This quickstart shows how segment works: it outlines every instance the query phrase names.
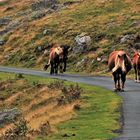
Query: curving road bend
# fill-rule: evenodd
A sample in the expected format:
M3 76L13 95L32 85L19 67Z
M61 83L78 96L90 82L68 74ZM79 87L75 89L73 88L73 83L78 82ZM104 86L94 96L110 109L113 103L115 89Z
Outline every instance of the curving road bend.
M123 132L120 137L113 139L114 140L140 140L140 84L136 83L133 83L135 82L131 80L127 80L126 83L126 85L125 92L119 93L123 98L123 107L124 121ZM26 69L16 68L6 67L0 66L0 71L3 72L9 72L26 74L39 76L44 77L53 78L62 79L74 82L78 82L87 84L91 85L100 86L110 90L112 90L113 84L113 82L111 78L107 77L102 77L96 76L98 77L85 76L69 74L58 75L56 76L52 76L49 74L43 71L30 70Z

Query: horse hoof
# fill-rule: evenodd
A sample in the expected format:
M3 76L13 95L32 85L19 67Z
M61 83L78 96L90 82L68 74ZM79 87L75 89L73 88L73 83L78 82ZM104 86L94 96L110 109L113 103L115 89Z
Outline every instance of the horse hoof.
M119 89L114 89L114 92L117 92L118 90Z
M119 91L121 91L121 88L116 89Z
M124 89L119 90L122 92L124 92Z

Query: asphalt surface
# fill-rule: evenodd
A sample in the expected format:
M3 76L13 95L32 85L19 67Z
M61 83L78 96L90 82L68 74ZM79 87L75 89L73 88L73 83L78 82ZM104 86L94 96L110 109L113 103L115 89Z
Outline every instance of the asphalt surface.
M120 137L113 139L114 140L140 140L140 84L135 82L131 80L127 80L126 83L125 92L119 93L118 94L123 97L123 109L124 121L123 132ZM96 76L98 77L85 76L70 74L63 74L55 76L52 76L48 73L44 71L40 71L32 70L17 68L6 67L0 66L0 71L5 72L9 72L26 74L39 76L44 77L62 79L74 82L78 82L87 84L91 85L100 86L110 90L113 90L113 80L109 77L104 77Z

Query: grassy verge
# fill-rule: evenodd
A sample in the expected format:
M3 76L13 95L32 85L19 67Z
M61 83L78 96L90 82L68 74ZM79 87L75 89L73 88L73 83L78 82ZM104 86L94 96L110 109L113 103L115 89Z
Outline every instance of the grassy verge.
M89 140L94 140L99 139L101 140L110 139L117 136L119 134L112 133L116 130L121 128L118 121L120 116L119 108L120 106L121 101L120 97L115 94L112 92L102 88L98 87L91 86L83 84L79 84L79 86L83 89L84 93L81 95L80 102L82 102L80 109L80 110L75 111L72 118L69 120L62 122L61 122L54 127L56 127L56 131L54 131L47 136L41 136L35 139L40 140L58 140L62 139L73 140L84 140L82 139ZM40 83L47 84L54 81L54 79L51 79L43 78L35 76L23 75L25 79L26 79L31 83ZM8 78L14 78L15 76L14 74L10 74L0 73L0 82L1 80L5 80ZM71 84L71 82L64 81L64 85L67 86Z
M55 135L53 134L48 137L43 138L39 138L36 140L43 140L41 139L50 140L66 139L69 140L81 140L85 139L88 140L99 139L103 140L106 139L110 139L118 135L118 134L113 133L113 131L120 128L118 121L118 119L120 116L119 110L120 98L116 95L109 91L98 87L89 86L80 84L80 85L85 91L85 92L82 96L82 101L84 101L85 105L81 110L77 112L76 116L73 119L66 122L62 123L57 126L58 130L58 131Z

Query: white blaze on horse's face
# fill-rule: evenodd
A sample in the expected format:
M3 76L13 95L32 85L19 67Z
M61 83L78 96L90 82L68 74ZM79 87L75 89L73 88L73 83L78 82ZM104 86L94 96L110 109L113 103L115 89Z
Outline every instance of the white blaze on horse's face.
M126 72L125 61L126 54L118 54L115 61L115 67L111 70L114 72L118 69L120 68L122 71L123 72L125 73Z

